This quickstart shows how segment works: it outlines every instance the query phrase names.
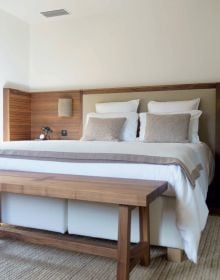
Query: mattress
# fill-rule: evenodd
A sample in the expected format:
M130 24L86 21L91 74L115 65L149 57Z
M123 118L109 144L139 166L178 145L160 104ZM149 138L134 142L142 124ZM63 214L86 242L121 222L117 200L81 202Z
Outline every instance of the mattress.
M192 154L186 155L201 164L203 168L200 173L199 177L196 181L196 188L193 187L180 166L176 165L164 165L125 163L116 163L108 162L104 163L80 162L60 162L19 158L15 159L0 157L0 169L68 174L128 178L159 180L164 180L169 182L169 189L166 195L176 197L176 205L171 207L175 214L176 224L183 246L188 256L191 260L196 261L200 235L206 223L208 212L205 201L212 172L213 160L211 153L205 144L200 143L198 144L187 144ZM9 211L9 204L17 198L8 193L6 198L3 195L2 216L4 222L10 222L13 224L26 220L25 225L26 226L44 229L45 223L41 219L37 220L32 214L33 212L38 213L39 208L48 215L47 219L52 221L59 211L61 213L59 222L46 227L45 229L63 232L67 229L69 233L116 239L117 231L116 219L117 213L114 207L106 208L106 206L94 204L85 204L78 202L68 202L68 210L67 221L65 217L67 202L62 200L54 201L53 199L43 198L44 204L39 205L38 198L33 198L32 209L29 215L19 220L17 216L19 207L13 207L12 203ZM39 143L39 149L44 150L59 149L67 151L67 147L73 147L79 143L78 141L45 141ZM115 145L119 151L125 146L128 151L136 149L138 142L127 143L93 143L84 143L86 149L100 145L105 147L106 152ZM137 241L138 237L138 220L137 213L134 212L132 222L132 241ZM32 145L33 141L28 142L22 141L16 144L19 150ZM55 202L59 204L59 210L53 207ZM91 214L95 223L89 224ZM107 220L109 225L115 225L109 227L103 226ZM13 211L15 214L9 216Z

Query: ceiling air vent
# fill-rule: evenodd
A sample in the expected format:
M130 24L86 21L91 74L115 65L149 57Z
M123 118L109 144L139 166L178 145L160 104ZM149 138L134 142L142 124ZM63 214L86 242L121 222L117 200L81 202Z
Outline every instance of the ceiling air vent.
M63 9L57 9L59 10L54 10L42 12L40 13L46 17L54 17L66 15L70 14L65 10Z

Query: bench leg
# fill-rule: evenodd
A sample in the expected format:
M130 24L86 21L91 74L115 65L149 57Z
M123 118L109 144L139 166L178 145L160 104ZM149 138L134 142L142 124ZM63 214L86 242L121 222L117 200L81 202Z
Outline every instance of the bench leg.
M144 266L148 266L150 263L150 240L149 221L149 206L145 207L140 207L139 210L139 215L140 233L140 242L146 246L147 250L144 251L143 254L140 259L140 265Z
M131 207L122 205L119 205L119 215L118 236L118 254L117 275L117 280L128 280L129 278L130 264L130 241L131 221Z

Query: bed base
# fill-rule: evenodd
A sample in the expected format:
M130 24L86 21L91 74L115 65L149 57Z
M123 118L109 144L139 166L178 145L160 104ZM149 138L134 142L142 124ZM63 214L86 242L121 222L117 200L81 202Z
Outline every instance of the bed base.
M167 248L167 257L168 261L177 262L178 262L178 263L183 261L184 257L184 251L182 249L172 248Z

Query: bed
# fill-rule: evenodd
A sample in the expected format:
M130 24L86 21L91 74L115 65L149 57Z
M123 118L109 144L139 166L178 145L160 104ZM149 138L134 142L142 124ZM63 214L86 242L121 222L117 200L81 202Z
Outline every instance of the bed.
M98 176L162 180L169 181L169 191L152 203L150 211L151 215L151 244L173 248L184 249L189 259L196 262L200 235L206 224L208 210L205 203L208 187L213 175L213 159L211 150L207 144L214 150L215 104L215 90L193 90L181 91L181 100L200 97L204 116L201 122L201 137L205 143L191 144L184 144L184 153L190 161L185 164L203 165L199 177L192 182L181 166L174 164L165 165L165 164L158 165L146 163L117 161L119 162L91 161L49 160L45 158L25 157L6 154L1 154L0 161L0 169L69 174L74 174ZM2 197L2 221L6 223L58 232L90 236L117 240L117 209L93 203L72 202L64 200L29 197L5 193ZM143 155L144 151L158 150L159 154L165 151L173 150L169 143L163 145L159 144L141 143L137 141L113 143L103 142L55 141L21 141L19 142L6 142L1 144L1 150L26 150L60 152L82 152L86 154L91 153L91 149L95 153L104 153L109 150L116 154L120 152L126 154L132 151ZM151 99L168 100L176 100L180 95L175 91L165 91L163 96L160 92L150 92L129 93L120 95L116 93L106 94L84 94L83 99L83 116L94 110L95 103L100 102L131 100L134 96L142 100L139 110L143 111L147 102ZM134 211L132 218L132 231L131 236L132 242L138 242L138 213ZM179 144L174 149L182 151L183 145ZM105 230L98 231L100 223Z

